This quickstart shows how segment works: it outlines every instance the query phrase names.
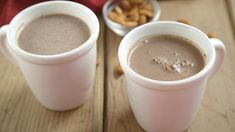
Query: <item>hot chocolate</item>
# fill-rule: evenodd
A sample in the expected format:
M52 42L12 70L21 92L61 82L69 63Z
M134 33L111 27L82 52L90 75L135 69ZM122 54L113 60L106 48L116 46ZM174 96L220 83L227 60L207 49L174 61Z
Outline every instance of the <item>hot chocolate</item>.
M204 54L201 49L195 46L194 42L191 41L185 38L169 35L162 35L158 36L149 36L142 39L136 42L136 46L132 48L129 55L128 64L133 70L139 74L151 79L165 81L170 81L183 79L191 76L201 71L205 65Z
M90 32L88 26L80 19L69 15L59 14L55 14L51 15L48 15L42 16L32 21L25 25L19 35L18 40L18 44L20 48L30 53L42 55L52 55L61 53L69 51L74 49L78 47L84 43L89 37L90 36Z

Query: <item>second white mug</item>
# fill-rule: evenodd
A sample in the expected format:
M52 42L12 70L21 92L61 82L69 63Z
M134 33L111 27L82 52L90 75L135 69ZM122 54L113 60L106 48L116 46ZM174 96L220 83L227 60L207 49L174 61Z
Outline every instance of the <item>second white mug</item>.
M79 106L84 103L92 89L94 83L96 66L96 42L98 37L99 31L99 22L95 14L91 10L84 6L80 4L74 2L64 1L50 1L48 2L40 3L32 6L24 10L15 16L9 25L3 26L0 30L0 48L3 54L19 67L23 73L23 74L33 93L37 99L41 104L47 108L52 110L63 111L72 109ZM53 55L38 55L26 52L18 47L17 42L17 38L19 30L23 25L43 15L48 15L50 14L65 14L73 16L79 18L85 22L89 28L91 34L88 40L83 44L79 47L70 51L64 53Z
M136 28L131 31L125 36L121 42L118 53L119 61L123 70L124 70L129 100L131 107L138 122L142 128L149 132L178 132L182 131L188 127L192 122L196 114L198 108L203 96L207 83L208 79L216 72L221 65L224 59L225 53L225 49L224 45L220 40L216 39L210 39L202 32L194 27L176 22L164 21L159 21L146 24ZM137 41L149 35L173 35L178 36L189 39L202 49L206 56L206 64L204 68L198 73L192 76L182 80L170 81L163 81L153 80L145 77L137 73L130 68L127 61L131 48L135 46L136 42Z

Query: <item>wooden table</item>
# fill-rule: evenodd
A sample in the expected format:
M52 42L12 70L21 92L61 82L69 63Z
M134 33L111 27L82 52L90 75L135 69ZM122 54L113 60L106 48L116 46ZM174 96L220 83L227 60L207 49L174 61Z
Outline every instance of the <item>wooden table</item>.
M108 132L142 132L134 117L128 102L126 88L123 76L117 77L114 71L115 66L118 65L117 51L121 38L115 34L105 26L101 16L100 21L101 30L98 42L98 59L100 63L97 68L96 77L96 83L92 94L87 102L79 108L66 112L56 112L47 110L38 103L33 96L18 67L9 63L1 54L0 56L0 132L99 132L103 131ZM190 128L185 131L190 132L235 132L235 44L235 0L169 0L160 2L162 10L161 20L175 20L179 18L185 18L191 20L193 25L206 33L213 31L217 33L217 37L224 41L227 49L227 55L224 63L222 67L217 73L209 82L203 100L196 118Z

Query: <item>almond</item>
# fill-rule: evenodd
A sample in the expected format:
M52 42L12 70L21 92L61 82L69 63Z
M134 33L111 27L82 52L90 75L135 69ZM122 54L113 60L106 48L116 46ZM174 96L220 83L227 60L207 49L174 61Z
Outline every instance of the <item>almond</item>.
M140 15L144 15L148 17L153 17L153 12L145 9L140 9L142 10L139 10Z
M216 33L214 32L210 32L206 35L210 38L216 38Z
M144 15L140 15L139 21L139 25L143 24L147 22L147 17Z
M120 76L123 75L123 71L120 65L116 65L115 68L115 73Z

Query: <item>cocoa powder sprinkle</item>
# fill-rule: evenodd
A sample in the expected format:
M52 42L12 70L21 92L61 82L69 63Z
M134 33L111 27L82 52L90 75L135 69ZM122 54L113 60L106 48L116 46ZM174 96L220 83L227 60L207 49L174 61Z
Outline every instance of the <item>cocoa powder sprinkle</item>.
M178 73L182 72L182 69L188 67L193 67L194 65L195 64L188 60L182 60L176 59L174 63L170 63L166 58L162 57L159 57L157 56L152 59L156 64L160 64L163 68L164 69L169 72L175 71L174 72ZM174 56L174 53L176 53L175 51L172 55Z

